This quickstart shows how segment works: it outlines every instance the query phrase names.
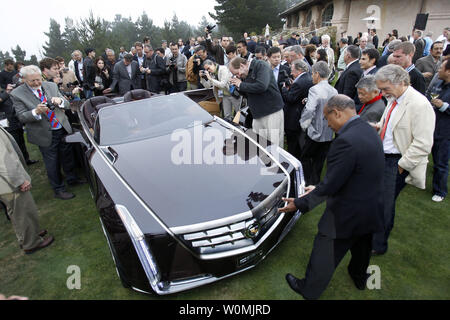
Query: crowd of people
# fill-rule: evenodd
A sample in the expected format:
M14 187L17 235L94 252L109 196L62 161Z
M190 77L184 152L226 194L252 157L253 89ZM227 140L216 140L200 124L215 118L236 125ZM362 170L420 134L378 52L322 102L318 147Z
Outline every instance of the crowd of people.
M31 183L25 167L38 162L29 158L24 139L24 126L29 142L39 147L55 197L65 201L76 196L67 191L61 171L70 186L86 182L76 175L72 147L63 140L64 136L71 132L69 102L109 94L123 95L133 89L144 89L156 94L168 94L202 88L212 88L225 120L232 121L243 105L248 106L253 117L252 129L273 144L285 148L301 162L307 186L307 195L299 199L285 199L288 204L282 211L309 211L323 199L327 199L327 209L321 221L305 278L300 280L289 274L286 278L291 288L306 298L318 298L325 289L337 265L348 250L353 252L349 272L359 289L363 289L367 278L366 270L371 256L387 253L389 236L394 224L396 199L407 183L424 190L429 153L433 158L433 201L442 202L447 195L448 164L450 148L450 28L446 28L437 40L417 29L408 37L400 37L395 29L388 34L380 46L376 30L340 39L334 45L329 35L294 33L286 41L245 35L236 42L229 36L213 39L209 29L205 29L205 35L175 42L163 41L160 47L154 48L149 37L135 43L128 53L122 46L118 55L108 47L98 57L94 48L73 51L69 64L61 57L44 57L37 66L26 66L22 63L6 60L4 69L0 74L0 112L5 112L8 122L5 128L0 127L0 175L0 199L8 208L20 244L26 253L32 253L51 244L54 239L38 226L37 209L30 194ZM328 165L325 178L320 180L325 161Z

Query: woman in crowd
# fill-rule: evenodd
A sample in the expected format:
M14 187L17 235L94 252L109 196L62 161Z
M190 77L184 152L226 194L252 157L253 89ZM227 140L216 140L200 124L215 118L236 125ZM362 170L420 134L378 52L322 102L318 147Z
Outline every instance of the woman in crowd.
M230 91L230 85L229 83L232 75L227 66L222 66L208 59L203 64L204 70L205 70L203 74L200 74L201 77L200 82L205 88L209 88L213 87L214 94L217 102L219 103L220 99L222 99L224 118L225 120L232 121L233 119L233 108L236 113L239 111L240 99L239 95L235 96Z
M306 46L305 51L305 57L307 61L310 65L311 66L316 62L317 58L317 48L314 44L310 44Z
M317 61L315 62L323 61L327 63L328 65L328 58L327 53L325 49L321 49L317 50Z
M111 72L107 66L106 67L105 61L102 57L98 57L95 61L96 68L95 87L94 92L95 96L99 96L103 95L103 90L105 90L105 88L109 88L110 85L112 81L112 77Z

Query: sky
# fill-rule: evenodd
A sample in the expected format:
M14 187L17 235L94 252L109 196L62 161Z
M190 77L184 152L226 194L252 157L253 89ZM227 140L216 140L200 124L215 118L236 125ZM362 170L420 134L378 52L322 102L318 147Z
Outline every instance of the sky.
M95 17L100 17L112 22L116 14L120 14L124 17L131 17L134 22L145 11L153 21L154 25L163 26L164 20L171 20L175 11L179 21L185 21L192 25L197 26L204 14L209 21L213 20L209 17L208 12L214 12L214 7L218 3L213 0L171 0L167 1L141 0L122 1L112 0L41 0L37 2L28 0L14 0L8 2L8 11L4 10L6 6L2 3L2 12L0 20L0 51L11 51L11 47L15 48L17 44L27 53L27 59L34 53L40 60L42 47L48 39L43 32L48 32L51 18L55 19L61 26L63 32L65 25L65 18L69 17L77 21L81 18L88 17L91 9ZM34 4L39 4L36 11L32 9Z

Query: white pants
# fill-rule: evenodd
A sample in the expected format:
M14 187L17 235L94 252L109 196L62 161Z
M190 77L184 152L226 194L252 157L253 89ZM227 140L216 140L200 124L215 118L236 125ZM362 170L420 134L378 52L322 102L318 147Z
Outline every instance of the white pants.
M279 110L279 111L258 119L253 119L253 131L254 131L261 136L266 139L273 143L275 145L279 145L282 149L284 146L284 114L283 109Z

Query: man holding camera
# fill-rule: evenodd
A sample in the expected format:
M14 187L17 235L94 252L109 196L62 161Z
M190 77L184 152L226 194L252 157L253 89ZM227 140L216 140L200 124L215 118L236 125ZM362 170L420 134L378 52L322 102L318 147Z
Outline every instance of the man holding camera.
M226 49L230 43L229 37L225 36L222 36L221 40L219 45L214 46L212 42L211 35L212 30L214 27L209 26L205 28L206 35L206 47L209 53L211 53L215 58L216 62L220 65L224 65L228 64L228 58L226 54Z
M284 103L272 71L267 62L254 59L250 62L244 58L236 57L229 64L229 68L232 74L237 77L230 79L230 83L235 86L239 92L246 95L249 107L253 116L253 130L262 137L270 141L275 145L284 146L284 118L283 109Z
M173 43L170 47L172 55L172 57L167 60L167 70L169 74L169 81L171 86L168 93L182 92L187 90L187 83L185 74L186 70L187 59L184 55L179 53L179 47L177 43Z
M55 193L55 198L66 200L74 198L74 194L66 191L63 179L61 175L61 165L64 171L66 179L69 185L77 185L85 182L76 176L74 159L73 157L72 146L64 141L65 135L72 133L72 129L65 113L64 110L69 108L69 102L63 98L56 84L49 82L43 82L41 72L39 68L35 66L25 66L21 71L25 84L17 88L11 92L12 101L18 118L25 126L27 133L28 142L38 145L43 157L44 162L51 185Z
M205 47L201 45L194 48L194 55L188 60L186 73L186 77L190 84L191 90L201 88L203 87L200 83L200 79L199 74L200 70L204 70L202 65L204 61L209 60L216 61L213 57L209 55Z

